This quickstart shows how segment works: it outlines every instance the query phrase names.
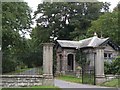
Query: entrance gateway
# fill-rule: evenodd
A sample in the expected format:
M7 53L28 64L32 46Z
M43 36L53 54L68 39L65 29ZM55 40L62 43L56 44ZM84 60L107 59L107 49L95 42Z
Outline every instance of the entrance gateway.
M71 72L75 74L77 70L77 68L79 65L82 69L82 78L83 83L94 84L101 83L105 81L104 68L104 61L106 60L105 54L109 52L113 60L115 58L118 56L119 52L120 49L118 45L113 43L109 38L100 38L95 34L94 36L89 38L78 41L60 40L56 40L56 47L57 65L57 69L56 74L68 74L66 73ZM82 63L78 63L76 57L76 52L78 52L79 50L79 59L81 62ZM108 60L110 59L108 58L106 59ZM86 82L89 81L91 82Z
M88 50L88 48L84 48L81 50L80 51L80 55L79 53L80 57L82 70L82 83L85 84L90 84L95 85L96 84L95 77L95 55L96 53L95 52L91 52L90 48L91 49L92 49L90 46ZM90 58L89 60L91 54L89 53L93 53L92 63L90 62Z

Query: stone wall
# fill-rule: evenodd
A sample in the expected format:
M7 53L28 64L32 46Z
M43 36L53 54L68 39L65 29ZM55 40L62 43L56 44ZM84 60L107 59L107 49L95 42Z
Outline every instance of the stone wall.
M112 75L105 75L106 79L106 81L109 81L116 78L117 79L119 79L119 75L114 75L110 74Z
M1 75L0 78L2 79L2 83L1 86L4 87L24 87L37 86L43 85L44 78L43 75Z

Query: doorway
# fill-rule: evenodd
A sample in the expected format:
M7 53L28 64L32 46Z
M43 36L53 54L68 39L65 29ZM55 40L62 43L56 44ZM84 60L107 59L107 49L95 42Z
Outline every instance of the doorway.
M73 54L68 54L68 70L73 70L74 68L73 69L74 65L74 58Z

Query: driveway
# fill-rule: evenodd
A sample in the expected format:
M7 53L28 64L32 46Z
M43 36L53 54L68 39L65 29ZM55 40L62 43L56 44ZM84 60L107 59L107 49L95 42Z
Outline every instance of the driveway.
M82 84L74 83L61 80L55 79L54 82L55 86L59 87L60 88L110 88L108 87L104 87L92 85Z
M41 69L37 68L32 68L30 69L29 69L25 71L19 73L16 75L39 75L39 70Z

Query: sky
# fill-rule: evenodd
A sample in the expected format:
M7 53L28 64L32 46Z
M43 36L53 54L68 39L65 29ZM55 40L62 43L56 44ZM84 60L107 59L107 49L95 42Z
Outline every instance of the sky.
M28 3L28 4L32 9L33 11L37 10L37 5L40 3L42 3L42 0L23 0ZM117 5L120 0L99 0L97 1L104 2L110 2L111 3L110 10L111 10Z

